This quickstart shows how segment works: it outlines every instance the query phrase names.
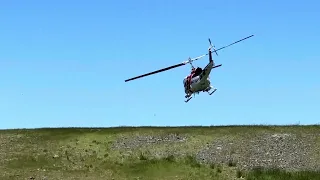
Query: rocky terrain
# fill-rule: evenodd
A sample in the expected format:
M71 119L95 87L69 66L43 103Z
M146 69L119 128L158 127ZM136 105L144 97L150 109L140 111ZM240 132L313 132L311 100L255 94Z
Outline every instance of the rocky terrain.
M208 138L208 140L201 143L197 144L196 150L192 152L196 157L197 160L202 163L227 163L233 163L242 168L246 169L250 169L258 167L272 168L274 167L289 170L320 170L320 131L302 134L298 132L266 132L268 131L251 134L240 134L236 135L230 134L218 137ZM181 134L179 135L171 133L161 137L148 135L122 138L117 139L112 145L113 148L118 150L130 152L143 148L146 149L150 146L149 153L158 156L169 156L167 155L181 156L186 155L187 149L183 148L183 145L189 142L192 144L194 140L188 140L195 137L191 137L187 134ZM161 145L167 148L151 148L156 145L159 146Z
M301 171L305 170L320 171L320 126L235 126L233 127L174 127L160 128L155 127L127 128L87 128L79 129L75 128L57 129L11 130L4 130L0 132L0 171L5 173L0 175L0 179L21 179L26 178L37 179L74 179L78 178L95 179L106 177L117 179L125 179L126 174L132 173L130 169L129 163L139 163L141 159L148 160L172 157L177 160L186 157L194 157L196 163L211 166L218 165L235 168L226 170L224 178L235 170L248 171L258 167L269 168L275 167L289 171ZM143 176L142 172L134 172L138 175ZM119 171L122 167L124 172Z

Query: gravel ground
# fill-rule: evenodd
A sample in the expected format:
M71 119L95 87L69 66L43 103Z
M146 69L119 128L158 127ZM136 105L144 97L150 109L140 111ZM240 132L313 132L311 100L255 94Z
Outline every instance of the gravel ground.
M184 142L186 142L188 138L187 136L175 134L166 134L168 135L158 136L147 135L143 136L127 137L126 136L118 138L113 144L112 147L114 149L134 149L147 146L150 145L154 145L158 144Z
M245 169L249 169L257 167L261 167L270 168L275 167L290 170L320 170L320 162L316 160L315 151L316 147L314 143L316 139L315 135L305 135L301 137L294 134L263 134L248 140L235 141L221 140L216 140L199 152L197 153L197 157L200 161L208 163L234 163L240 167Z
M270 168L275 167L290 170L320 170L320 156L315 152L320 152L319 146L316 142L320 134L303 134L303 135L291 133L263 133L261 134L251 135L249 139L248 136L241 137L241 135L235 136L224 136L217 138L213 138L212 142L204 142L197 152L194 152L198 161L202 163L223 163L236 166L242 169L250 169L260 167ZM166 145L172 143L188 143L188 135L169 134L166 136L151 136L123 137L118 139L114 143L112 147L119 150L128 150L133 151L140 148L146 148L155 144L158 145ZM173 149L171 152L184 152ZM163 153L161 154L164 156L167 154Z

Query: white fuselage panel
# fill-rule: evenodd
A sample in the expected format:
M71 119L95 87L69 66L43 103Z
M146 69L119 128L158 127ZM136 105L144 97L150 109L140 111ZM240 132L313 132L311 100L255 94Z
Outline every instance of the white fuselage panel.
M210 81L209 77L206 79L204 79L200 80L200 76L196 76L191 79L190 87L192 92L202 91L206 89L210 86ZM185 93L187 93L187 89L185 85L186 85L187 80L187 76L183 81L184 85Z

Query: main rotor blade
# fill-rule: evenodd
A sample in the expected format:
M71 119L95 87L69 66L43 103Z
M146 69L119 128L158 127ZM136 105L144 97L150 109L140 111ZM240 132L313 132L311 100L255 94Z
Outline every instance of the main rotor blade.
M187 63L181 63L179 64L178 64L168 67L155 71L148 73L138 76L125 80L125 82L126 82L140 78L154 74L165 71L178 67L185 65Z
M225 48L240 42L241 41L242 41L249 38L255 36L253 35L247 37L232 43L228 45L215 50L214 52L218 51Z

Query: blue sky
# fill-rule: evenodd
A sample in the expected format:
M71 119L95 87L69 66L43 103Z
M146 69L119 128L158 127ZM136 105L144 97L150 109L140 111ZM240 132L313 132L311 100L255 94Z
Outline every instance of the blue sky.
M1 120L0 128L24 128L82 126L88 127L146 125L172 126L179 125L218 125L241 124L315 124L320 122L320 91L319 16L319 2L315 0L297 1L255 1L251 0L239 1L234 0L220 1L205 0L201 1L160 0L114 1L61 1L13 1L1 2L0 11L0 116ZM216 63L221 63L222 67L215 69L211 75L212 84L218 89L212 97L203 92L188 102L184 103L183 79L191 69L187 66L126 83L125 79L185 61L189 56L194 57L207 53L209 36L217 48L233 42L252 34L256 36L221 51L218 57L214 56ZM194 64L203 67L208 61L208 56Z

